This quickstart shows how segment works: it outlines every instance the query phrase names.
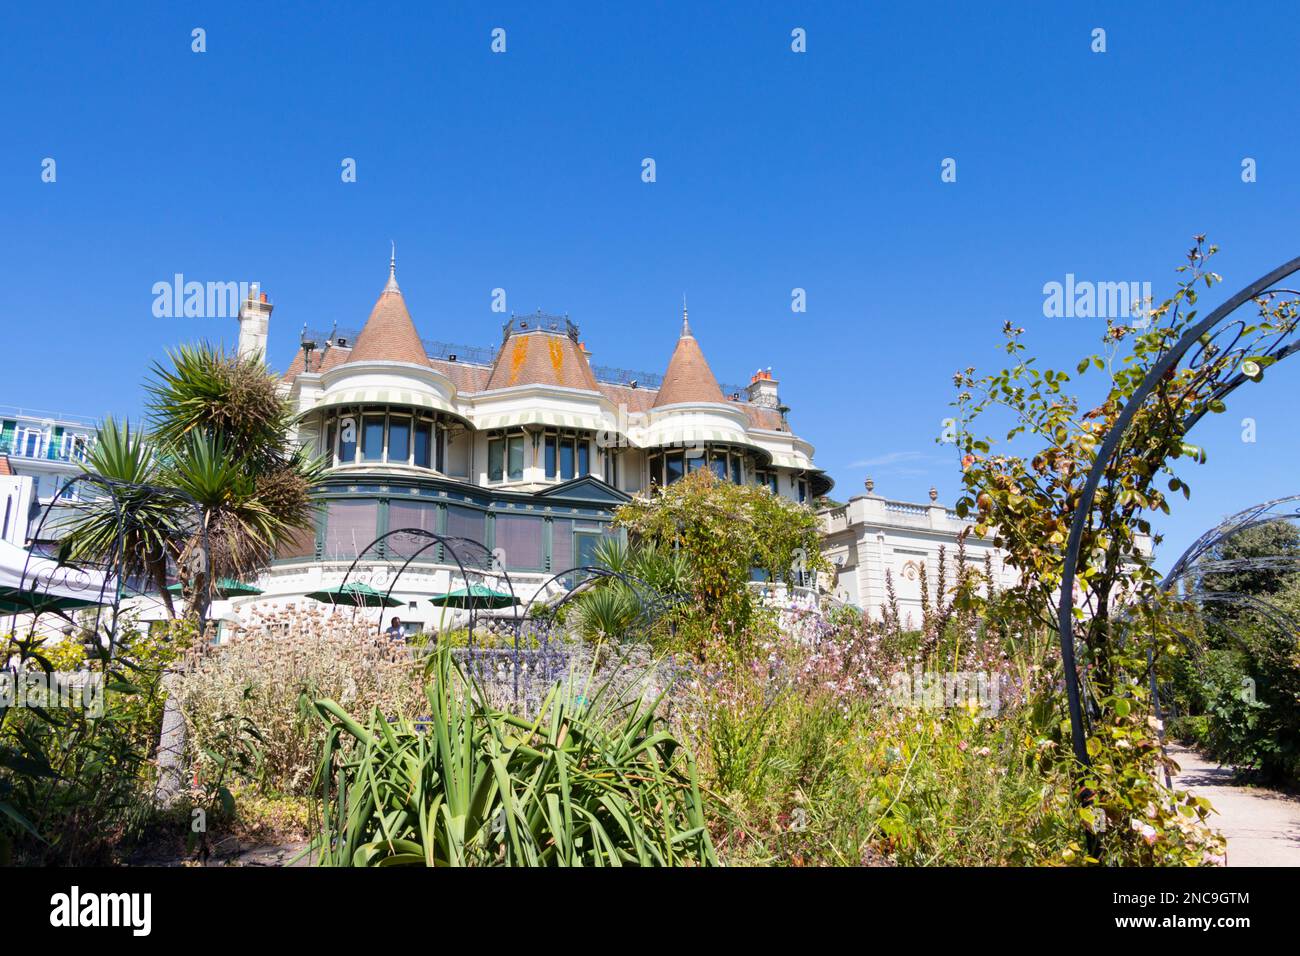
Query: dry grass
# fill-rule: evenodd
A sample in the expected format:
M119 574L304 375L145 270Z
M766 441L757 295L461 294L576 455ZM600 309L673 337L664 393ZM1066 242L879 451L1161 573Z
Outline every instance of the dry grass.
M201 652L193 659L183 678L182 687L190 753L200 768L206 759L204 749L221 750L220 735L229 715L249 718L262 737L262 759L257 782L263 792L293 794L308 792L325 728L310 706L316 699L331 698L360 713L377 707L389 717L419 715L424 709L419 667L403 649L377 637L372 626L351 621L351 613L293 606L261 615L233 641Z

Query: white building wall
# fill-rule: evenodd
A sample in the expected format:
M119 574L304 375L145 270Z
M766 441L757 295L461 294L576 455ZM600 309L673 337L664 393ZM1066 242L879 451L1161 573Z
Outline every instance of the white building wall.
M919 626L922 617L921 570L923 564L932 605L936 599L940 547L945 550L947 584L950 588L958 576L958 536L970 523L936 502L924 504L892 500L870 494L852 498L845 506L821 512L824 556L838 568L833 596L858 606L877 619L888 600L886 577L891 577L903 626ZM991 540L970 534L965 539L966 566L983 572L987 555L992 555L993 574L998 587L1010 587L1018 580L1014 569L1007 567Z
M33 482L31 476L13 475L0 477L0 539L21 548L27 547L28 517L33 498Z

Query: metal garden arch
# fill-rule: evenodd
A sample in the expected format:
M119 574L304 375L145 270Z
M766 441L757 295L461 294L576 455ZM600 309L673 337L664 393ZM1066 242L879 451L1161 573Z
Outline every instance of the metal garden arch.
M1300 256L1271 271L1231 297L1181 336L1174 346L1157 360L1123 408L1115 424L1111 427L1087 476L1068 535L1058 608L1057 623L1067 694L1074 754L1083 766L1089 765L1080 686L1074 649L1074 595L1082 538L1090 517L1100 481L1118 451L1134 417L1163 377L1172 372L1189 352L1193 353L1187 368L1197 369L1212 359L1230 358L1231 364L1223 382L1212 393L1205 408L1194 411L1183 419L1183 435L1205 415L1209 401L1221 399L1248 381L1253 381L1258 374L1248 374L1241 368L1248 357L1238 346L1246 326L1242 319L1225 322L1239 307L1267 295L1285 294L1300 295L1295 290L1273 288L1277 283L1300 270ZM1297 328L1294 318L1258 356L1280 361L1300 349L1300 342L1287 342ZM1225 347L1214 343L1221 334L1234 329L1236 333Z

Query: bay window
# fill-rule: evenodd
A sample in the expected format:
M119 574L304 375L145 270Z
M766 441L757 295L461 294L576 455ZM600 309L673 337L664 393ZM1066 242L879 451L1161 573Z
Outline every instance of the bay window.
M355 559L377 536L378 502L374 500L333 500L328 503L324 547L324 558L329 559Z
M668 450L651 452L648 457L650 485L664 485L674 483L686 474L703 469L709 470L721 480L739 484L743 482L745 471L743 460L744 455L741 451L724 447L709 447L703 450L691 449L687 451ZM611 455L606 454L606 470L609 474Z
M543 520L540 516L499 513L494 516L494 551L503 552L505 566L509 569L541 570L544 565L542 532Z
M683 453L678 451L668 453L664 456L665 468L665 484L671 484L683 477L685 473L684 458Z
M416 467L431 468L431 454L433 431L433 423L428 421L419 421L416 426L414 436L414 455L413 462Z
M410 407L341 407L326 413L321 430L321 452L328 462L335 465L351 465L361 462L411 466L443 472L445 455L443 413L422 413Z
M340 418L340 433L338 451L338 464L350 464L354 462L356 457L357 418L353 415L348 415Z

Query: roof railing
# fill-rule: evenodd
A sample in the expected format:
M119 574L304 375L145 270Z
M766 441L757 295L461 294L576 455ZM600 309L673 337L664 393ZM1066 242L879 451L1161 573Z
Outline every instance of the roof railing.
M8 405L0 405L0 419L15 419L19 418L39 421L43 423L47 421L56 424L70 424L87 427L94 429L98 425L98 420L90 416L77 415L43 409Z
M544 313L539 309L535 313L525 314L512 313L510 318L503 326L503 341L513 333L534 331L538 330L566 334L574 343L579 342L579 327L570 320L567 313L560 315Z

